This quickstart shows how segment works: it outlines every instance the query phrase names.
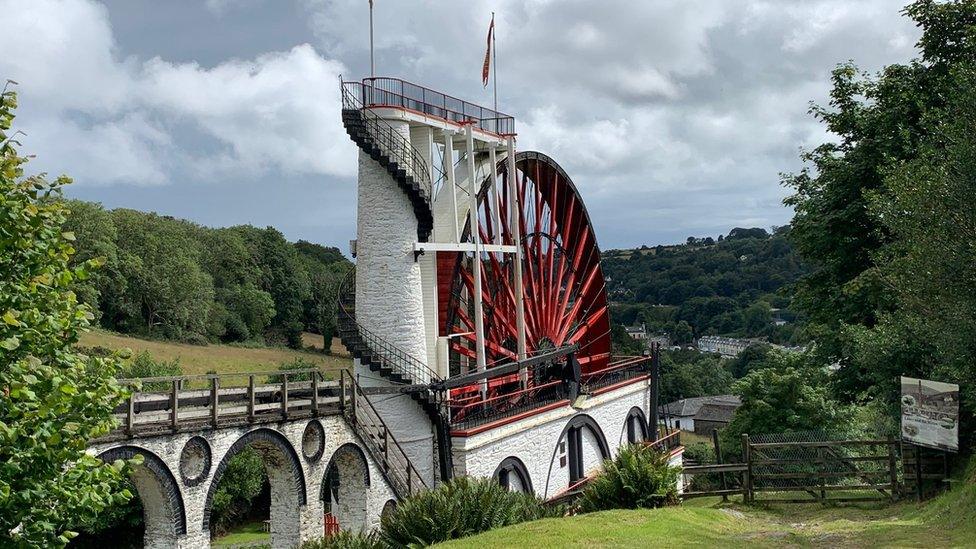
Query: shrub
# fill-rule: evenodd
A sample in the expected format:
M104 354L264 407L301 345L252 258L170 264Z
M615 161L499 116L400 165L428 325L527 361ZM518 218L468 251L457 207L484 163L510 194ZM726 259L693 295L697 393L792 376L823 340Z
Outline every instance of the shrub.
M605 461L604 471L591 481L584 490L579 503L581 513L612 509L654 508L678 503L677 485L680 469L669 465L667 455L648 447L637 445L630 445L621 449L615 459Z
M431 490L414 496L399 504L395 510L383 518L380 541L391 547L423 546L476 534L488 530L537 519L564 515L562 507L548 507L535 495L509 491L490 478L458 477Z
M286 371L308 369L316 369L320 366L312 361L299 357L291 361L282 363L277 367L278 371ZM301 374L290 374L288 378L290 382L303 381L311 381L311 373L303 373ZM282 383L282 375L271 375L269 378L269 383Z
M137 378L179 376L183 374L178 358L171 361L155 360L148 351L142 351L124 365L119 377L128 378ZM141 391L157 391L168 390L171 385L165 382L152 382L143 384Z
M300 549L379 549L384 547L377 534L373 532L367 533L351 533L346 531L342 531L334 535L311 541L306 542L300 546Z

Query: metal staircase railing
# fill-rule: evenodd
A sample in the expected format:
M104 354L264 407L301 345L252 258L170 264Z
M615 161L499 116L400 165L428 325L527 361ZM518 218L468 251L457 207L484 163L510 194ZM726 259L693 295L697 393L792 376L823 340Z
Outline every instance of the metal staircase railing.
M348 372L344 370L341 372L339 385L345 416L364 444L399 499L402 500L429 488L422 476L410 460L366 395Z
M410 201L418 223L417 230L419 240L423 242L428 240L433 229L432 194L431 171L428 163L407 137L398 132L393 126L372 112L368 106L364 107L365 90L362 83L354 82L340 82L342 101L342 118L348 134L360 148L387 170L405 193Z
M353 355L361 359L365 359L383 375L392 381L408 384L423 385L440 382L441 378L423 362L363 326L355 318L355 269L351 269L339 287L337 316L340 337Z

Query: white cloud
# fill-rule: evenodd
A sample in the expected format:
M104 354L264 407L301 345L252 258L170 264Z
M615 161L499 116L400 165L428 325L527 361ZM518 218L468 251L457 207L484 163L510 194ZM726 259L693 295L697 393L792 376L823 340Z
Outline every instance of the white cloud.
M911 58L918 31L890 0L860 0L854 8L847 0L602 0L419 0L403 2L375 1L377 73L401 77L482 104L491 104L491 86L482 89L480 78L489 14L495 10L498 47L499 107L518 118L520 147L547 152L567 169L584 196L604 244L635 244L746 224L782 224L790 214L779 202L788 191L779 185L778 173L798 168L798 150L828 138L807 112L809 101L825 102L832 67L851 58L868 71ZM41 166L53 172L67 171L83 182L161 184L189 174L193 180L278 179L297 174L348 178L355 170L355 148L342 131L336 76L357 77L368 72L368 3L362 0L299 0L317 44L291 46L288 35L274 42L280 51L204 65L184 62L192 53L122 58L104 7L91 0L0 0L5 15L0 76L21 81L21 128L30 132L28 147L38 152ZM219 34L224 51L235 51L222 41L249 40L248 23L256 33L286 32L264 25L259 9L284 9L276 2L245 0L206 0L205 9L219 17L232 10L238 33ZM160 2L161 12L181 10Z
M71 174L82 184L126 183L144 185L168 183L183 169L207 177L253 177L275 172L349 176L355 172L354 147L344 135L339 117L338 76L343 70L342 64L322 57L308 44L296 46L289 51L269 53L248 61L230 60L208 69L193 63L171 63L157 57L149 60L118 59L105 7L87 0L37 0L30 2L8 0L0 4L0 12L13 15L6 23L6 37L15 37L0 60L0 75L19 81L23 106L17 126L27 132L33 149L38 152L37 166L50 172ZM180 128L193 128L192 140Z

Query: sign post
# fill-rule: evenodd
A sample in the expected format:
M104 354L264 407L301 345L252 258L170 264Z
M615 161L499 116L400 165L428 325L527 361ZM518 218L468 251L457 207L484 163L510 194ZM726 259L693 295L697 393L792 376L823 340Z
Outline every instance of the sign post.
M959 410L959 385L902 376L901 381L901 428L903 440L907 441L919 446L953 452L958 452Z

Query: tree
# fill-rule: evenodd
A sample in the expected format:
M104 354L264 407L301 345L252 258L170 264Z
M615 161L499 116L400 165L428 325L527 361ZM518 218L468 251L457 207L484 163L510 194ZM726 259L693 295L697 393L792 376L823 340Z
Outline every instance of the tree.
M675 343L684 344L691 343L693 339L694 335L693 331L690 325L687 321L681 320L675 326L673 333L673 338Z
M662 352L661 377L661 402L672 402L679 399L713 395L728 394L732 389L733 377L725 367L723 359L713 355L701 354L695 351Z
M76 252L70 261L73 266L81 265L93 259L98 259L102 266L92 272L90 278L76 283L75 290L80 302L89 305L97 318L101 317L102 310L107 310L110 317L114 317L118 308L117 299L125 294L126 282L119 271L116 241L117 232L110 213L97 203L74 200L65 200L69 214L64 225L65 230L74 234L76 239L74 245Z
M952 72L958 64L976 59L976 3L972 0L937 1L917 0L903 10L923 29L918 44L922 57L906 64L887 65L876 77L864 75L852 64L840 65L834 72L829 106L813 106L810 111L837 137L802 155L809 167L783 181L795 191L785 202L795 209L789 236L803 256L815 269L799 283L794 304L809 317L817 348L826 361L840 360L839 387L849 398L856 398L870 382L870 370L857 362L844 326L860 326L869 329L895 306L893 296L879 272L876 254L892 240L891 228L870 212L873 202L891 200L883 181L890 166L918 158L920 144L931 137L933 120L938 120L952 89Z
M817 430L830 432L834 435L842 435L851 425L854 410L837 402L830 393L827 370L810 362L816 358L804 354L773 351L766 357L770 367L754 370L733 385L733 393L740 396L742 404L737 410L722 435L727 448L737 447L742 434L755 435L773 433L798 432Z
M89 357L72 349L92 317L89 307L79 304L72 288L77 280L85 280L97 262L71 266L73 235L61 229L69 213L59 199L62 187L71 181L64 176L50 183L40 176L23 177L25 158L18 156L9 132L14 118L16 94L5 90L0 95L0 387L3 395L0 404L0 545L7 547L60 547L77 534L69 528L80 521L91 520L105 507L132 497L127 490L116 491L122 480L123 463L105 464L85 452L89 440L107 433L113 426L112 410L124 401L127 392L113 379L120 363L113 357Z
M896 404L899 388L895 378L900 375L931 378L960 384L963 395L961 399L965 420L976 414L976 371L972 366L976 357L976 288L972 269L976 262L976 214L971 207L976 201L976 90L976 69L960 66L951 74L957 83L947 96L948 105L943 114L931 119L932 126L917 158L892 167L884 179L884 192L872 197L871 210L890 236L891 242L874 255L880 278L895 300L894 310L881 315L873 327L850 326L846 332L854 343L854 356L871 388L870 396Z

